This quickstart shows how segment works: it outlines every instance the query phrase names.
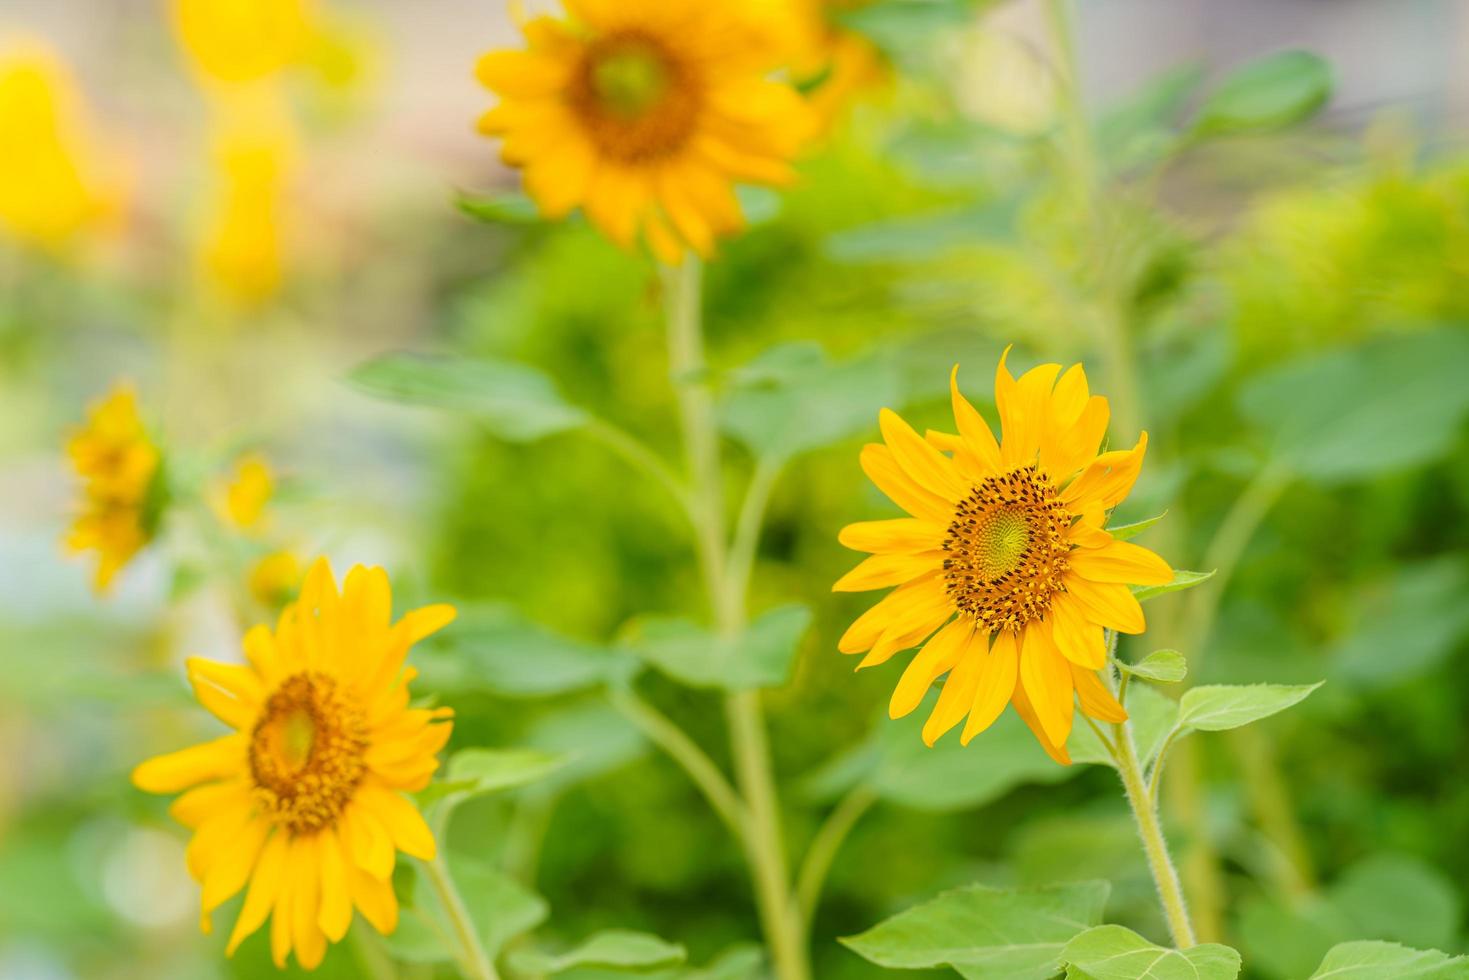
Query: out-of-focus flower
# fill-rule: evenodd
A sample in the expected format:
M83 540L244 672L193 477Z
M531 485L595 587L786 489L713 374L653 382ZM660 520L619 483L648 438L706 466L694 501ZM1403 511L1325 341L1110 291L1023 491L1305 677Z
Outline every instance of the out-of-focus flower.
M217 515L225 524L242 531L251 531L260 527L275 487L274 475L267 461L261 456L252 454L239 460L229 478L218 481L212 489L211 502Z
M85 230L108 224L123 211L125 187L118 161L104 153L91 136L87 114L72 75L54 51L38 40L26 39L0 42L0 232L31 246L51 251L61 250Z
M195 69L207 79L228 84L260 80L296 63L305 55L312 36L312 4L305 0L173 0L175 30Z
M270 299L280 288L283 272L283 199L294 156L294 140L283 110L269 96L228 102L222 106L222 122L213 147L213 189L198 257L204 278L232 301L246 307Z
M299 587L303 576L302 564L294 552L287 550L278 550L267 554L254 563L248 574L247 587L252 597L264 608L277 609L284 605Z
M1103 628L1138 634L1145 629L1144 615L1127 584L1163 584L1173 579L1170 567L1150 550L1115 539L1104 528L1108 514L1131 490L1144 460L1146 433L1133 449L1097 453L1110 416L1107 399L1090 395L1083 370L1047 363L1014 380L1001 357L995 387L1003 439L997 442L986 422L958 390L956 367L950 386L958 435L930 432L925 440L891 410L880 413L885 444L869 444L860 455L864 472L911 517L849 525L839 535L843 545L873 554L833 586L837 592L898 587L855 621L838 643L842 653L867 653L858 668L881 664L900 651L922 645L900 679L890 702L890 715L900 718L917 708L937 677L949 675L922 735L928 745L967 717L963 742L988 728L1011 702L1049 754L1064 765L1076 697L1085 715L1112 723L1127 719L1126 713L1096 673L1107 665Z
M436 854L435 840L419 812L404 794L425 788L439 764L437 754L450 737L452 709L409 708L408 685L416 671L403 665L410 646L453 620L453 607L438 605L417 609L391 624L391 585L382 569L353 567L339 591L329 564L320 558L309 572L298 600L283 611L275 630L259 625L244 636L245 665L190 658L187 670L199 702L234 731L218 739L144 762L133 773L133 783L149 793L181 793L170 813L194 833L188 852L189 871L202 885L201 928L210 932L212 912L242 890L246 893L227 946L228 955L269 919L273 961L282 968L293 950L299 965L310 970L322 961L328 943L344 938L356 908L380 933L394 932L399 910L391 879L398 851L427 860Z
M575 0L570 21L541 16L524 24L528 50L490 52L479 60L477 78L500 97L500 104L480 118L481 132L503 138L502 160L524 170L527 190L547 216L561 217L580 205L592 221L617 244L630 248L641 235L661 260L676 263L687 249L708 256L718 238L741 229L744 220L732 186L739 181L781 186L794 177L790 161L813 131L809 109L793 88L769 77L782 52L750 42L742 13L723 4L675 4L657 0Z
M70 437L66 450L83 484L79 512L64 542L72 552L96 551L98 558L95 576L95 590L105 594L117 574L154 536L161 518L166 496L161 471L161 454L148 435L139 416L133 388L121 384L91 408L87 423Z
M867 0L747 0L751 26L764 43L778 47L791 77L804 94L823 131L833 126L856 101L881 91L891 81L892 73L881 52L864 36L841 25L839 14L866 6Z
M1018 36L998 30L980 28L965 33L959 39L955 61L958 69L957 97L962 110L971 117L996 128L1024 135L1043 133L1055 123L1058 108L1056 79L1052 68L1039 53Z

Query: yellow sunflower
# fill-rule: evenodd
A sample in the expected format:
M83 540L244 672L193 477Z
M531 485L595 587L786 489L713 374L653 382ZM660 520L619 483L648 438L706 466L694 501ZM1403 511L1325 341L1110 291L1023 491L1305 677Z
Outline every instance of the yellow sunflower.
M132 774L134 785L153 793L185 792L172 805L171 814L194 832L187 851L188 870L202 885L201 929L211 932L211 912L244 888L244 902L227 945L227 955L269 919L273 961L282 968L293 949L299 964L309 970L321 962L328 944L344 937L355 907L374 928L385 934L395 930L399 907L390 881L398 851L427 860L435 855L435 842L421 814L403 794L425 788L438 765L436 755L450 736L450 708L409 708L408 685L417 672L403 665L410 646L453 620L454 608L443 604L417 609L392 624L390 583L382 569L353 567L339 592L330 565L322 558L310 569L298 600L285 608L274 631L259 625L244 636L245 665L191 658L187 670L199 702L234 731L223 737L142 763Z
M211 491L211 503L219 519L230 527L246 532L259 529L264 520L267 506L273 494L275 486L274 475L268 462L261 455L251 454L238 460L230 477L216 482Z
M105 593L118 573L155 534L164 502L161 455L147 433L138 412L135 392L129 386L119 385L90 409L87 423L71 435L66 450L83 485L79 512L64 542L72 552L96 551L98 556L94 588Z
M173 0L173 23L179 40L195 67L204 78L225 83L250 82L270 76L298 62L307 51L313 28L313 4L303 0Z
M754 35L734 5L673 0L567 0L570 20L539 17L524 24L528 50L488 52L478 63L477 78L501 100L479 120L482 133L503 138L502 160L524 170L526 188L546 215L559 218L579 206L604 233L626 248L642 237L662 261L677 262L686 248L708 256L718 237L738 231L744 220L732 186L738 181L780 186L794 178L790 162L813 128L806 106L793 88L770 77L775 48L750 42Z
M1044 364L1014 379L1001 358L994 386L1003 439L997 442L986 422L958 390L956 367L951 377L952 404L959 434L917 433L895 413L883 409L879 421L885 444L869 444L861 454L861 466L877 487L912 516L850 525L839 534L842 545L872 554L833 586L836 592L898 587L855 621L838 643L844 654L866 653L858 669L883 663L902 650L921 646L896 685L889 715L900 718L918 707L936 678L948 674L922 735L928 745L968 717L960 739L965 743L990 726L1011 702L1052 758L1065 765L1075 700L1089 717L1115 723L1127 715L1097 674L1107 662L1104 627L1131 634L1145 630L1144 614L1128 586L1167 583L1174 574L1166 562L1147 549L1116 539L1104 529L1109 512L1131 492L1148 443L1144 432L1133 449L1098 453L1110 416L1106 398L1090 395L1083 367Z

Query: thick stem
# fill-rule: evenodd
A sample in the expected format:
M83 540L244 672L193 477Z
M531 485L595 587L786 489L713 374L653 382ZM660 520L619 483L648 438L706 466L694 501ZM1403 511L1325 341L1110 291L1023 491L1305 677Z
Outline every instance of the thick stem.
M1196 942L1179 877L1171 859L1158 814L1157 802L1146 786L1138 759L1131 722L1115 725L1115 759L1128 801L1132 809L1142 844L1174 944L1179 948L1188 948Z
M468 980L499 980L499 975L485 951L468 910L449 872L442 848L431 861L423 862L428 878L448 916L460 949L459 962Z
M701 324L700 264L688 257L681 266L665 271L665 283L670 371L677 395L690 483L690 511L695 521L699 560L708 592L716 630L724 636L735 636L745 625L744 582L732 572L726 538L722 474L712 392L708 383ZM760 920L779 980L808 980L810 974L803 921L790 887L778 803L761 703L757 691L730 693L725 705L738 785L744 800L743 839L749 860ZM757 527L743 535L753 542Z

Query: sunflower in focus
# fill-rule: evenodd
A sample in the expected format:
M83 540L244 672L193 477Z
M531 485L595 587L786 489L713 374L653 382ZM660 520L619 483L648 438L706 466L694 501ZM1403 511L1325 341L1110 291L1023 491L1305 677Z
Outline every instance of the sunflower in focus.
M72 434L65 449L82 484L81 505L64 543L74 553L94 551L99 555L94 579L96 591L106 593L118 572L155 536L165 499L161 452L148 435L139 414L134 390L121 384L90 408L87 422Z
M479 120L482 133L503 138L502 160L523 170L527 189L547 217L562 217L578 206L617 244L631 248L641 237L662 261L676 263L688 249L707 257L719 238L741 229L744 220L733 190L736 181L781 186L794 178L791 160L811 133L812 119L796 90L769 75L780 55L774 46L753 44L745 19L729 4L687 4L676 0L568 0L569 21L542 16L524 24L527 50L489 52L478 61L477 76L501 101Z
M381 568L353 567L339 592L330 565L322 558L311 567L298 600L284 609L274 630L259 625L244 636L245 665L190 658L187 671L199 702L234 731L221 738L144 762L133 771L133 783L149 793L182 793L169 812L194 833L187 851L189 873L202 885L201 928L210 933L212 911L244 889L245 897L227 945L227 956L269 919L273 962L282 968L293 950L299 965L310 970L321 962L328 943L343 939L355 909L382 934L394 932L399 911L391 880L398 850L427 861L435 855L435 842L425 821L404 793L424 789L438 765L437 754L449 739L451 708L409 708L408 686L417 671L403 666L410 646L453 620L454 608L441 604L411 611L392 624L390 583Z
M1010 702L1054 760L1069 765L1066 749L1076 702L1088 717L1120 723L1128 716L1097 672L1107 665L1104 628L1132 634L1145 630L1144 614L1128 586L1170 582L1173 571L1157 554L1113 537L1105 528L1109 513L1128 495L1140 471L1147 443L1144 432L1133 449L1098 452L1110 417L1107 399L1090 394L1083 368L1044 364L1014 379L1001 357L994 390L1003 437L999 440L957 387L957 366L951 376L951 396L958 432L918 434L896 414L886 408L879 417L884 443L867 445L860 463L873 483L911 516L849 525L839 534L841 544L872 555L836 583L834 591L895 589L855 621L838 643L844 654L866 653L858 669L883 663L901 651L919 646L889 701L891 718L903 717L917 708L936 679L948 675L922 735L928 745L967 718L961 737L964 744L991 725Z

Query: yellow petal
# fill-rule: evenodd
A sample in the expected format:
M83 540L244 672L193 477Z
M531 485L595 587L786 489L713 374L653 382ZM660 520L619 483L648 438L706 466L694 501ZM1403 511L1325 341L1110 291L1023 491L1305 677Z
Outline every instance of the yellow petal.
M981 671L982 657L988 644L988 635L971 629L963 639L958 662L945 680L935 707L922 730L922 737L926 745L932 746L936 740L960 722L972 706Z
M833 592L856 592L887 588L902 584L923 574L933 571L941 566L943 553L939 551L923 555L892 554L874 555L866 559L831 586Z
M1074 512L1094 502L1109 510L1125 499L1137 479L1145 454L1148 440L1147 433L1143 431L1136 446L1131 450L1121 450L1104 453L1091 462L1060 494L1060 499Z
M321 902L317 924L329 941L338 942L344 937L351 923L352 909L347 860L343 846L335 829L329 828L321 832Z
M1066 590L1081 607L1085 616L1089 622L1125 633L1140 634L1146 630L1145 617L1140 605L1126 585L1094 582L1070 571L1065 576Z
M861 452L859 459L862 469L877 487L896 504L915 518L946 527L952 521L954 510L953 503L919 485L898 463L891 450L886 445L868 444Z
M1025 628L1020 639L1019 680L1051 744L1063 746L1069 736L1073 718L1073 681L1066 661L1056 649L1048 628L1042 620L1034 620Z
M231 956L242 941L259 929L272 909L281 888L289 838L286 833L278 831L272 834L262 848L252 874L244 902L226 948L226 955Z
M232 734L215 740L148 760L135 768L131 777L135 786L147 792L158 793L171 793L183 790L203 782L225 778L240 772L243 766L246 743L242 735Z
M1106 662L1106 651L1102 627L1087 620L1081 607L1068 596L1063 594L1053 597L1048 616L1051 622L1053 638L1058 649L1069 661L1081 667L1096 670L1104 666Z
M1100 679L1095 671L1080 667L1073 663L1070 666L1076 691L1081 709L1087 715L1098 720L1111 723L1120 723L1127 720L1128 714L1112 693Z
M201 901L202 909L206 915L240 891L249 880L261 850L272 828L268 821L256 818L248 822L242 832L234 836L232 844L211 867L203 882Z
M419 811L407 798L397 793L365 783L358 791L359 805L369 810L385 827L394 845L409 855L425 860L432 860L437 849L432 834Z
M395 861L395 854L392 842L387 830L372 812L354 800L343 811L338 821L347 854L352 864L377 878L386 879L391 875Z
M935 572L900 586L865 612L851 625L838 642L838 651L849 654L861 653L869 649L897 618L909 616L915 610L932 607L945 594L942 579Z
M1095 582L1147 585L1159 585L1171 582L1174 572L1163 559L1148 549L1123 541L1114 540L1100 548L1075 550L1068 557L1070 568L1083 577Z
M967 448L989 472L996 473L1004 469L999 446L990 428L981 415L961 393L957 384L958 364L951 370L951 403L957 426Z
M848 525L839 532L838 541L847 548L877 554L912 554L941 548L947 533L945 526L912 518L900 518L888 520L861 522Z
M321 864L319 834L296 837L288 873L293 874L293 893L291 908L292 943L299 965L309 971L319 965L325 954L326 940L317 923L320 912L320 874Z
M398 905L390 881L378 879L355 867L348 867L348 875L353 903L367 921L381 934L390 934L395 930L398 918Z
M972 631L972 626L967 620L956 618L933 636L914 657L901 676L890 700L889 715L894 719L906 716L921 704L935 679L955 666Z
M967 745L971 739L991 726L1011 700L1017 682L1019 654L1014 630L1001 630L996 635L984 660L981 674L967 722L961 734L961 744Z
M896 413L884 407L879 414L880 428L886 442L899 466L918 484L938 497L956 503L969 493L970 487L958 474L952 461L940 453L926 442Z
M1071 760L1064 744L1057 745L1051 741L1038 719L1034 708L1028 699L1023 684L1016 684L1012 702L1017 712L1049 756L1055 761L1063 765L1071 765Z

